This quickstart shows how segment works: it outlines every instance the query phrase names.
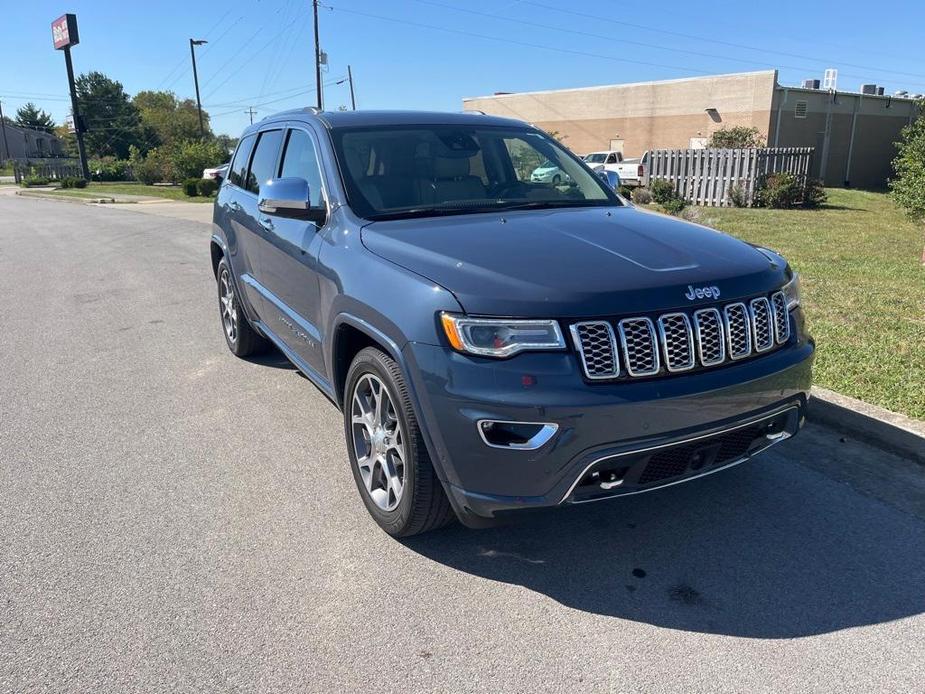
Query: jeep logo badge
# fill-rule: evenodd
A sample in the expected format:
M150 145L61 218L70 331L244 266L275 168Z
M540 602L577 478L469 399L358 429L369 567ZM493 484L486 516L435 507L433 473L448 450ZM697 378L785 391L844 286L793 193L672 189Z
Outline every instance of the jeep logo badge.
M716 286L710 286L695 288L691 285L688 285L688 290L684 296L689 300L702 299L707 298L718 299L720 296L720 289Z

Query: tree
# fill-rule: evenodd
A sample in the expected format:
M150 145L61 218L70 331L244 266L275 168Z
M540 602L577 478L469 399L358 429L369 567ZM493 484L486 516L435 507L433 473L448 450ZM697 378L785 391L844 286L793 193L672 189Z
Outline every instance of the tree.
M52 117L46 111L39 109L33 102L28 102L16 111L15 125L51 133L55 130L55 123Z
M198 110L195 101L191 99L179 100L173 92L165 91L142 91L135 95L132 102L139 112L145 133L151 133L156 140L156 144L170 146L186 140L198 140L200 136ZM208 112L203 111L203 117L207 138L211 137Z
M94 71L79 76L76 81L77 100L86 130L84 137L89 154L99 157L112 156L123 159L128 157L129 146L134 145L144 152L151 148L157 142L149 142L150 135L146 136L141 123L141 118L137 108L130 100L121 83L111 79L102 73Z
M735 126L731 128L721 128L713 133L707 147L714 148L734 149L741 148L760 148L765 146L765 141L759 130L755 127L739 126Z
M62 143L62 148L64 156L74 158L78 157L78 152L75 134L70 131L67 125L63 125L55 128L54 133Z
M897 143L898 155L893 163L896 178L889 181L892 196L896 203L906 211L913 220L920 222L925 221L925 100L919 103L919 116L915 121L902 130L901 141ZM925 248L923 248L922 263L925 266Z

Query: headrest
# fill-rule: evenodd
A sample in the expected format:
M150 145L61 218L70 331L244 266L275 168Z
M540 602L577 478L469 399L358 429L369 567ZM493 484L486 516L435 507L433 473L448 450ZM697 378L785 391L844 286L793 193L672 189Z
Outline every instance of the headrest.
M470 163L468 157L436 157L434 160L434 177L440 179L445 179L462 177L468 175L470 171Z

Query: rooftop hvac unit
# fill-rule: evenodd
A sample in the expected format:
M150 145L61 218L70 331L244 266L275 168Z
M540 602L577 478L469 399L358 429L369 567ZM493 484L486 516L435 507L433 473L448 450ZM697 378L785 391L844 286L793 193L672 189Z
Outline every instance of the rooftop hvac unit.
M802 85L803 89L811 89L818 90L820 87L820 80L816 79L804 79Z
M884 95L885 88L882 86L878 86L877 89L876 94L880 96Z
M876 95L877 91L877 84L862 84L860 88L861 93L865 95Z
M831 68L825 70L822 88L826 90L837 90L837 77L838 73L837 69Z

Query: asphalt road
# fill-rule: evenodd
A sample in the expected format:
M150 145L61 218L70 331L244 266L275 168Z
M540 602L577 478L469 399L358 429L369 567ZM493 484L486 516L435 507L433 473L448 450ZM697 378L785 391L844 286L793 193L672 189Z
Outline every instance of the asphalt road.
M810 426L796 439L735 470L655 493L532 517L515 526L476 532L457 527L401 543L388 537L367 517L348 471L338 411L277 355L249 362L231 356L222 339L208 260L208 225L134 211L0 196L0 692L393 692L923 691L925 670L925 469Z

